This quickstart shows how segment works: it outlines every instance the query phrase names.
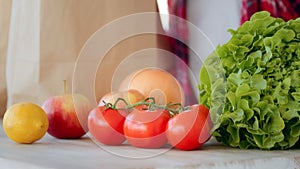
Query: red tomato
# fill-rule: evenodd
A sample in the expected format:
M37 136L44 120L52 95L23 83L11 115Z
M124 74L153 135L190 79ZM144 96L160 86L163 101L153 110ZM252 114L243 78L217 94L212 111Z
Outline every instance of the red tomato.
M98 141L104 144L109 145L118 145L122 144L125 140L126 139L124 135L123 129L123 125L126 117L128 113L124 110L117 110L109 108L104 106L100 106L100 107L93 109L90 113L88 117L88 125L89 131L94 138Z
M210 131L212 127L212 123L209 114L209 109L201 105L193 105L190 110L187 110L176 115L170 119L167 125L167 130L166 132L169 143L173 146L178 149L185 150L191 150L196 149L203 145L203 144L209 140L210 136Z
M167 140L167 138L165 132L167 123L170 118L170 113L166 110L154 110L156 111L144 110L134 109L126 118L124 125L124 134L128 141L132 146L143 148L159 148L166 144Z

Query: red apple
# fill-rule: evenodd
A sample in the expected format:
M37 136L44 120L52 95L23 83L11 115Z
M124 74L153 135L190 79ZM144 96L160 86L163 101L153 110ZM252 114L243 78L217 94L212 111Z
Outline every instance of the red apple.
M131 90L123 91L117 91L111 92L105 95L100 99L98 107L99 106L104 106L104 102L113 104L118 100L116 99L121 98L123 99L129 104L133 104L137 102L141 101L145 99L145 96L137 90L133 89L129 89ZM116 108L125 108L126 106L126 105L123 101L119 101L116 106Z
M49 127L47 132L51 135L57 138L66 139L74 139L82 137L88 130L87 123L88 115L92 108L92 107L88 99L82 95L78 94L66 94L64 95L51 97L45 101L42 107L47 114L49 122Z

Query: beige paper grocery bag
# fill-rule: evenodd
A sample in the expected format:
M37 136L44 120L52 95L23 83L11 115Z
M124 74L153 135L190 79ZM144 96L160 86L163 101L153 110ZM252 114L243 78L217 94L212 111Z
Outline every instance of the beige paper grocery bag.
M7 98L6 85L5 73L6 59L7 50L8 36L9 27L11 8L11 0L0 0L0 119L4 113L6 109L6 102Z
M122 16L140 12L150 12L156 11L155 1L127 0L43 0L36 0L32 1L24 0L14 0L12 3L12 8L11 25L9 35L9 39L7 63L7 73L8 105L22 101L30 101L41 105L46 98L63 93L63 80L67 80L67 92L71 92L71 88L72 76L76 60L82 47L92 34L106 24ZM156 46L156 36L147 36L141 40L140 38L128 40L114 49L108 54L107 58L114 58L110 60L114 62L125 57L123 53L130 53L136 49L149 46ZM108 91L110 80L106 80L105 83L101 81L101 90L100 95ZM105 76L109 79L114 67L109 67L106 71Z
M9 33L9 39L7 53L7 65L6 71L7 85L8 101L8 105L18 102L23 101L28 101L37 102L40 94L39 89L39 66L40 56L39 45L40 9L40 1L13 0L12 3L11 21Z

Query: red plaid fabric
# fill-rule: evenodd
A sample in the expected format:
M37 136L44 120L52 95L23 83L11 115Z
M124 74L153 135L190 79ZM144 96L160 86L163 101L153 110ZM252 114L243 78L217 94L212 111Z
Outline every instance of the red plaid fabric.
M300 15L300 0L244 0L242 1L241 20L241 24L250 19L250 18L255 12L260 11L268 11L274 17L279 17L287 21L291 19L295 19L299 17Z
M183 61L177 60L174 69L172 72L173 76L174 75L181 85L183 89L185 96L185 103L186 105L190 105L194 104L198 102L192 89L192 87L190 81L188 72L188 68L186 65L188 65L189 57L189 50L187 46L183 43L177 39L173 38L168 38L170 39L171 51L179 57L179 58ZM184 41L188 41L189 37L189 33L187 23L184 21L180 20L170 17L169 26L170 24L170 31L169 29L171 35L175 35L184 40ZM187 18L186 8L187 0L168 0L169 12L169 14L178 16L179 17L186 20ZM183 62L182 61L186 64L185 65L181 63Z

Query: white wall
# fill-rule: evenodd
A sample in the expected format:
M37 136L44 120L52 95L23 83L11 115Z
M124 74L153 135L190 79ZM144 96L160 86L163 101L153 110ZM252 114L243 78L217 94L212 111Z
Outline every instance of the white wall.
M201 62L199 59L199 57L203 60L205 58L214 50L217 45L224 44L230 39L231 35L227 30L231 28L235 29L239 27L240 23L240 18L241 0L189 0L187 6L187 16L189 21L197 27L200 31L204 33L207 38L200 38L195 35L200 32L194 30L190 30L190 40L191 46L195 46L199 47L199 56L194 54L193 52L190 52L191 56L190 63L190 67L197 81L199 81L199 71L201 67ZM197 85L193 84L195 92L197 92Z

